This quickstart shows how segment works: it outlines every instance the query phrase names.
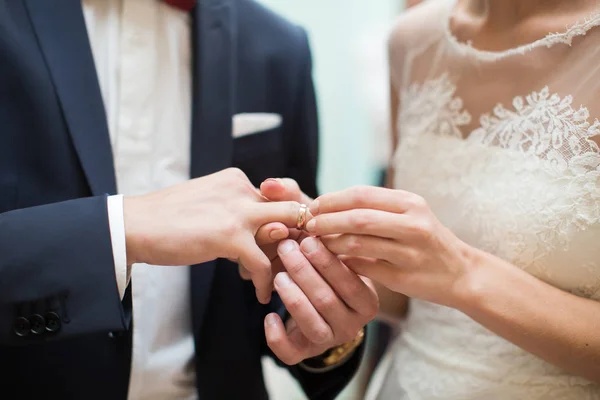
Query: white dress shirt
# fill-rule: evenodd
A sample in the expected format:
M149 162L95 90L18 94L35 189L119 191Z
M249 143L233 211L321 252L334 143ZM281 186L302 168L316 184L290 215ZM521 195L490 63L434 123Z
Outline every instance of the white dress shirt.
M107 115L116 172L118 192L123 195L136 195L151 192L189 179L191 127L191 38L189 14L156 0L83 0L83 9ZM189 267L171 267L136 264L131 269L133 304L133 349L128 399L195 399L194 345L191 322ZM128 283L122 196L110 196L108 200L109 217L118 287L122 297Z

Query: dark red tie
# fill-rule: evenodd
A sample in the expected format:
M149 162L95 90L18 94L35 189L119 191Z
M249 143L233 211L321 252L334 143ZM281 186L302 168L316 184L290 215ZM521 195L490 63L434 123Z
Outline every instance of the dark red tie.
M164 0L166 3L174 7L178 8L187 12L191 11L194 7L196 2L196 0Z

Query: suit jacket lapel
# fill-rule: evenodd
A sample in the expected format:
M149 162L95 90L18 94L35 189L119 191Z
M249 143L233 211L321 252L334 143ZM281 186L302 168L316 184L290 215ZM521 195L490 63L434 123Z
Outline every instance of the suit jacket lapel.
M194 11L193 44L194 59L193 64L194 81L193 86L194 97L192 111L191 174L193 178L213 173L231 166L233 141L232 136L232 118L234 105L236 44L235 6L233 0L200 0ZM191 277L193 310L193 325L196 332L200 330L208 302L216 261L192 267Z
M111 147L105 112L80 0L26 0L29 15L54 83L63 114L79 158L93 195L112 194L116 192L115 174Z

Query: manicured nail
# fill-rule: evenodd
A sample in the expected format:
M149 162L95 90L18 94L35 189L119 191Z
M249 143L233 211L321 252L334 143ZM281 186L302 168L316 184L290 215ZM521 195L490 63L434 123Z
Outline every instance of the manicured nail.
M273 314L268 314L265 319L266 325L271 326L275 325L277 323L277 319L275 315Z
M316 215L318 215L319 211L319 200L314 200L316 201L313 201L309 208L310 211L313 216Z
M269 235L270 238L277 241L285 239L287 237L287 233L284 230L280 229L276 229L272 231L271 231Z
M318 240L312 237L307 237L302 241L300 246L303 252L307 254L308 254L315 252L318 248Z
M292 283L292 281L290 277L287 273L278 273L275 279L276 285L282 288L290 286Z
M309 232L314 233L316 230L316 221L317 220L313 219L306 224L305 229Z
M282 241L278 248L279 253L283 255L287 254L294 250L298 248L298 244L295 241L291 240Z

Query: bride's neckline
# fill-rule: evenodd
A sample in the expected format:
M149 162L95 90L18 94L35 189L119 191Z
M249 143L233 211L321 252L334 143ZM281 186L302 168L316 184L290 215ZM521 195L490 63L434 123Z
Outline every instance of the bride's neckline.
M458 0L447 0L448 7L444 16L444 34L449 43L457 50L465 54L470 55L483 61L494 61L503 58L516 55L523 54L538 47L550 47L559 43L570 45L575 37L584 35L590 30L595 27L600 26L600 8L583 20L577 21L573 25L567 26L563 32L549 33L544 37L533 42L504 50L495 51L489 50L484 50L473 47L469 42L460 41L453 33L450 25L452 16Z

